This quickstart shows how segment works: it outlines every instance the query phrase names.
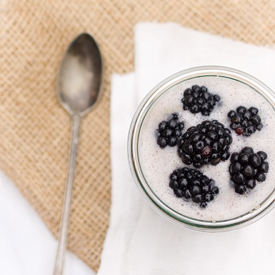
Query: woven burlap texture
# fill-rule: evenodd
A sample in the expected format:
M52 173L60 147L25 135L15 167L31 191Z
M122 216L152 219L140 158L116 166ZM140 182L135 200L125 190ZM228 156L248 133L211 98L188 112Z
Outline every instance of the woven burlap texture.
M57 237L67 170L70 136L70 121L69 116L58 103L55 92L56 76L63 53L73 38L83 31L91 33L98 42L104 58L104 97L99 107L83 119L80 133L70 226L69 249L96 271L100 263L100 257L108 225L111 200L110 139L109 119L110 111L110 77L113 72L122 74L134 70L133 25L140 21L178 22L184 26L199 30L221 35L246 42L260 45L275 44L275 1L259 1L217 0L201 1L187 0L183 1L165 0L160 1L144 0L140 1L106 0L77 0L73 1L51 0L46 1L36 0L22 1L2 0L0 14L1 34L0 105L0 169L6 173L38 213L52 233Z

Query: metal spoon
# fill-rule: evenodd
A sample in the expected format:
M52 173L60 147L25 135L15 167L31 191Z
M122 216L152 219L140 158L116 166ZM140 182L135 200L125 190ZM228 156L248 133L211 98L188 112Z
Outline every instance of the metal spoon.
M60 104L67 110L71 117L71 123L72 123L70 152L68 173L64 199L59 233L58 246L54 271L53 275L62 275L67 244L67 237L73 181L79 129L82 116L93 110L96 106L102 94L101 90L102 72L102 61L99 49L94 39L88 33L82 33L70 44L64 55L57 80L57 94Z

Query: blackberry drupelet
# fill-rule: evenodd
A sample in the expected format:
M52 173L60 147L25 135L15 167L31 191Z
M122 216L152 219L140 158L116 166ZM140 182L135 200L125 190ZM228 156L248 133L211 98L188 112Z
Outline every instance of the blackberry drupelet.
M182 135L182 132L184 128L184 123L182 122L178 122L178 115L177 113L173 113L168 119L168 121L163 121L158 125L157 134L157 143L161 148L165 148L168 145L172 147L176 145L180 136Z
M244 194L248 189L254 189L256 185L256 181L261 182L265 181L266 177L266 173L268 172L269 168L269 164L265 161L267 158L267 154L262 151L255 153L251 147L244 147L240 152L236 152L231 155L231 164L229 167L229 172L232 180L234 184L235 192L240 194Z
M229 117L231 122L230 127L234 130L237 135L242 135L247 137L256 132L256 130L260 131L263 127L260 116L258 114L258 109L254 107L251 107L248 109L242 106L239 106L236 110L236 111L231 110L228 114L228 118Z
M205 208L209 202L213 200L215 195L219 194L219 188L215 185L215 181L212 179L210 179L198 170L192 169L186 167L184 168L174 170L170 177L170 181L169 186L173 189L174 193L177 197L182 198L185 200L190 200L191 198L194 203L199 203L201 208Z
M212 111L213 111L214 107L216 104L216 102L220 101L220 96L216 94L214 95L208 92L208 89L204 86L193 85L191 88L188 88L184 91L182 101L184 110L190 110L191 113L197 113L201 112L202 115L209 116Z
M223 161L227 160L230 156L229 150L232 139L230 130L224 127L224 125L215 120L210 121L206 120L196 126L191 127L179 138L178 143L178 154L182 160L184 164L189 165L193 163L194 168L199 168L206 164L217 165L221 160Z

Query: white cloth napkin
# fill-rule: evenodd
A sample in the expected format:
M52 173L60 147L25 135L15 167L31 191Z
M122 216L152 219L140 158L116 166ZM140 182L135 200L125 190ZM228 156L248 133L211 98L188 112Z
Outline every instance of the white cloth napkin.
M23 197L8 178L0 171L0 219L1 223L0 228L0 275L48 275L53 273L54 262L57 246L57 242L40 218L34 210ZM93 275L95 273L72 253L67 252L66 257L65 268L64 275Z
M251 74L258 78L275 90L275 50L246 44L184 28L172 23L161 24L155 23L140 23L135 28L135 72L124 76L113 75L112 80L111 109L111 138L112 184L112 203L110 224L104 246L101 266L97 275L119 274L124 275L195 275L199 274L210 275L238 275L275 274L274 258L275 254L275 209L259 221L245 228L230 232L214 234L195 232L181 228L169 223L152 210L144 201L134 183L128 167L127 154L127 138L129 126L136 107L145 95L160 81L175 72L191 67L202 65L221 65L236 68Z

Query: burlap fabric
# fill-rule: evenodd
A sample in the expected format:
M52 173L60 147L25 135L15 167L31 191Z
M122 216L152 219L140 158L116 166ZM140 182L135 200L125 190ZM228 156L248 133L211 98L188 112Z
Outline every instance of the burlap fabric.
M84 118L80 134L70 227L69 249L88 264L92 269L97 270L100 263L100 256L109 220L109 213L111 201L111 190L109 109L110 105L110 77L113 72L124 73L134 70L133 25L140 21L178 22L184 26L260 45L275 44L275 1L259 1L217 0L201 1L187 0L183 1L167 0L158 1L144 0L140 1L132 0L77 0L73 1L51 0L46 1L36 0L23 1L1 0L0 23L1 46L0 83L0 167L12 180L25 197L36 210L52 233L57 236L67 169L70 135L70 123L69 116L58 103L55 93L55 81L61 58L70 41L81 32L86 31L94 36L101 48L105 63L104 87L105 93L101 104L95 111Z

